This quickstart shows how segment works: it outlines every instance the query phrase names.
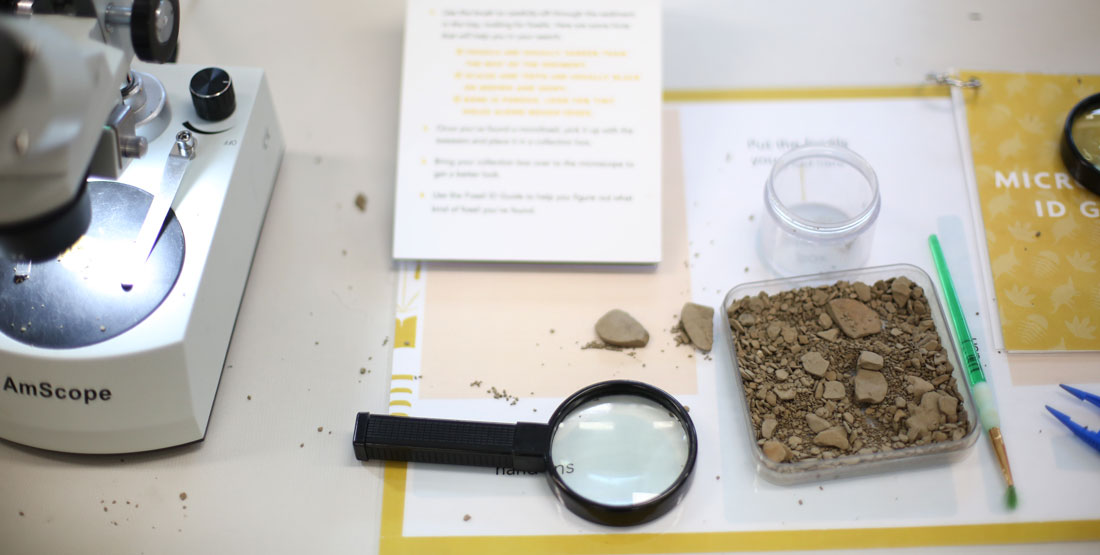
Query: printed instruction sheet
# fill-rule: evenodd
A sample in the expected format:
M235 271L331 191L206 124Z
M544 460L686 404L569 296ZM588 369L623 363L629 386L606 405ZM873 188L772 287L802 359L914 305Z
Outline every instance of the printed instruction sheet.
M500 0L416 0L409 3L406 22L395 209L394 258L436 260L634 263L658 263L661 254L660 169L661 53L659 4L655 1L596 0L543 2Z

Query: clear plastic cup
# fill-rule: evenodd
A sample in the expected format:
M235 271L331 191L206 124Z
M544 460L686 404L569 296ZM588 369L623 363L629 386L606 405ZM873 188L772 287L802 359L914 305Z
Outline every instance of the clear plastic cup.
M758 246L761 259L779 276L792 276L861 267L869 257L874 227L881 203L877 177L868 162L851 150L840 146L807 146L791 150L775 162L765 187L764 199L767 215L762 224Z

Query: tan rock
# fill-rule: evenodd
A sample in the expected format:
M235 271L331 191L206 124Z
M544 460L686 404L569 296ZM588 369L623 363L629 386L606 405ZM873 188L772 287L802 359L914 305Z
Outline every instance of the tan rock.
M906 380L909 384L906 389L914 399L921 399L923 395L935 389L933 384L917 376L907 375Z
M827 308L829 314L840 329L848 336L852 338L859 338L881 332L882 328L882 320L876 312L861 302L853 299L840 298L828 301Z
M886 395L888 387L887 381L881 372L861 369L857 371L854 381L854 390L857 401L865 403L881 403L884 399Z
M774 462L781 463L785 461L790 457L791 453L790 449L784 444L782 442L775 440L769 440L763 444L762 449L766 457Z
M761 436L766 439L770 439L773 435L774 431L778 424L777 419L769 418L765 419L761 425Z
M828 341L833 342L837 340L840 331L836 328L832 328L827 330L818 332L816 335Z
M597 335L607 344L622 347L643 347L648 343L649 335L642 325L629 314L619 309L614 309L607 313L598 320L595 327Z
M827 293L822 290L818 289L813 292L811 296L811 300L815 305L820 306L824 304L828 298Z
M941 413L945 415L947 422L952 423L956 423L958 419L957 409L958 405L958 400L952 396L946 395L940 395L938 402L938 406Z
M796 398L796 393L794 389L784 388L775 388L775 395L781 400L792 400Z
M791 327L787 326L782 329L781 334L784 340L789 343L796 343L798 335L797 330Z
M939 403L940 394L936 392L927 392L922 396L920 405L911 407L911 416L905 420L908 427L907 438L908 442L929 437L931 433L938 428L940 416Z
M766 331L767 334L770 339L774 339L779 335L782 330L782 326L777 322L772 322L767 326Z
M813 413L806 413L805 418L811 430L815 432L820 432L833 426L831 423L823 418L820 417Z
M832 327L833 322L830 316L824 312L819 314L818 322L822 329L827 329Z
M839 448L845 450L849 449L850 445L846 432L843 427L837 426L818 432L813 441L815 445Z
M870 287L866 284L861 282L857 282L853 284L853 288L859 300L863 302L869 302L872 298L871 291Z
M804 370L808 373L816 377L823 377L828 368L829 363L821 354L815 351L810 351L802 356L801 360Z
M874 352L863 350L857 359L857 368L871 370L881 370L884 364L884 360L882 356Z
M838 381L828 381L824 383L823 399L843 399L846 395L844 385Z
M702 351L709 352L713 344L713 323L714 309L710 307L688 302L684 304L681 311L680 324L693 344Z

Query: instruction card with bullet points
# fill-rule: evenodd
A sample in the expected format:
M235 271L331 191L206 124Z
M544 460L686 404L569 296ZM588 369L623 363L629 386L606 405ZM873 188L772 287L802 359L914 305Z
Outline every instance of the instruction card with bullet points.
M661 259L661 72L660 7L656 1L628 2L609 0L518 2L507 0L474 0L457 3L438 0L410 1L406 20L395 202L394 255L396 259L653 264Z

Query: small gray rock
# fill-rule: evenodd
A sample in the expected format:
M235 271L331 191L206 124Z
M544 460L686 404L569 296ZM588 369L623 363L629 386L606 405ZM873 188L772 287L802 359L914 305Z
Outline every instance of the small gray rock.
M618 309L613 309L600 318L597 322L595 327L597 335L607 344L620 347L643 347L648 343L649 335L642 325L626 312Z

